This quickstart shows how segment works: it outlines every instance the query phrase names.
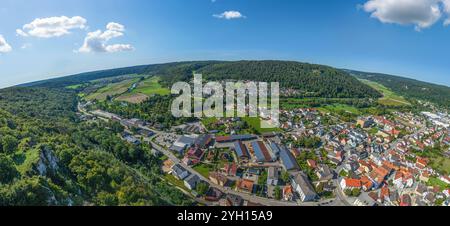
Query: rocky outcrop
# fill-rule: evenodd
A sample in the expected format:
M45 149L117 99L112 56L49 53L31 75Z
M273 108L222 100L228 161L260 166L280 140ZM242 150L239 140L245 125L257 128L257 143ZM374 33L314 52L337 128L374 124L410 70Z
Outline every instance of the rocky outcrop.
M37 161L36 169L39 173L42 176L46 176L48 172L56 172L59 168L58 164L59 160L58 159L50 148L46 147L42 147L40 151L39 158L38 163Z

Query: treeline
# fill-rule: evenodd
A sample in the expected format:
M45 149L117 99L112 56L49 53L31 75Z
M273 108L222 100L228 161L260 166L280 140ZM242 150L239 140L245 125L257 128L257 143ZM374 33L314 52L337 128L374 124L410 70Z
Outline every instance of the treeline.
M318 97L341 98L376 98L381 97L380 93L372 88L360 82L346 72L326 66L286 61L238 61L234 62L214 61L197 61L193 62L182 62L140 66L92 72L26 84L23 86L47 87L58 88L85 83L93 80L118 76L129 74L136 74L157 75L162 78L161 82L164 86L169 87L175 82L191 80L194 72L202 73L206 79L213 80L245 80L271 82L280 82L282 88L292 88L298 91L297 97Z
M295 62L283 61L240 61L236 62L226 62L208 65L197 71L203 74L205 78L213 80L225 80L229 79L238 80L245 80L269 82L280 82L281 87L286 88L292 88L304 93L303 97L325 97L348 98L377 98L381 96L379 92L355 79L348 74L340 70L325 66Z
M172 115L171 110L171 105L174 97L170 96L164 96L156 95L139 104L123 103L115 101L104 101L96 102L96 107L109 112L114 113L121 116L129 119L134 118L138 118L146 121L152 124L153 127L161 129L167 129L173 126L177 125L194 120L193 118L176 118Z
M377 102L373 100L366 98L282 98L280 102L281 106L286 109L302 107L302 106L315 108L335 104L344 104L352 106L359 108L366 108L374 106L377 106Z
M358 78L364 79L376 82L381 84L402 96L414 100L421 100L428 101L447 108L450 108L450 87L428 83L412 79L404 78L402 77L384 74L374 73L361 72L357 71L345 70Z
M157 75L168 76L165 81L185 81L187 76L192 76L192 72L201 67L216 62L214 61L201 61L197 62L177 62L161 64L145 65L113 69L90 72L56 78L35 82L28 83L20 85L22 87L35 87L58 88L81 84L100 79L109 78L132 74L145 75Z
M35 88L9 88L0 91L0 205L160 205L192 205L192 201L181 192L169 185L161 179L160 160L150 154L150 146L144 144L135 146L122 141L117 134L124 130L119 126L101 121L93 122L80 122L75 112L77 98L74 93L57 89Z

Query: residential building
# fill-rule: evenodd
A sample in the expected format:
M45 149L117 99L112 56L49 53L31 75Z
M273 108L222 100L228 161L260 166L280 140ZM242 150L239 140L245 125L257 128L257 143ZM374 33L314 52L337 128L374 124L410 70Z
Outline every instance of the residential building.
M183 180L187 177L188 177L190 173L185 169L181 166L177 164L172 167L172 174L176 177L181 180Z
M304 202L312 201L316 199L318 196L315 191L311 183L307 177L303 172L299 172L292 177L292 185L294 189L298 194L300 196L300 200Z
M198 183L200 183L201 180L200 179L197 175L193 174L190 175L184 179L184 184L188 189L193 190L195 189Z

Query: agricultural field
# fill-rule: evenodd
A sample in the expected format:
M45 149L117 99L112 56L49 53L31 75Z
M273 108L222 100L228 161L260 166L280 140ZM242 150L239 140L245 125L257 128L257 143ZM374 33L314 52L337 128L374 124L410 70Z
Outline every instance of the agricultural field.
M108 96L112 96L111 97L123 94L129 91L130 88L139 81L139 77L134 79L126 80L119 82L110 84L100 89L95 92L90 94L85 97L86 100L98 100L103 101L104 99L105 101Z
M141 103L149 98L148 97L148 96L143 94L137 93L138 94L128 93L126 94L124 94L114 99L117 101L121 101L136 104Z
M153 95L162 95L160 96L169 95L171 91L167 88L162 87L159 82L160 81L160 77L150 77L138 83L135 89L128 93L121 95L114 100L129 102L132 103L140 103L144 101L149 97Z
M168 88L162 87L160 83L159 84L160 78L161 77L151 77L139 83L136 89L135 89L130 93L134 94L138 93L143 94L148 96L155 95L168 95L170 94L170 90Z
M371 81L362 79L360 79L360 81L370 86L378 91L382 93L383 97L378 100L379 103L388 106L395 106L410 105L410 103L403 97L398 95L386 87L376 82Z

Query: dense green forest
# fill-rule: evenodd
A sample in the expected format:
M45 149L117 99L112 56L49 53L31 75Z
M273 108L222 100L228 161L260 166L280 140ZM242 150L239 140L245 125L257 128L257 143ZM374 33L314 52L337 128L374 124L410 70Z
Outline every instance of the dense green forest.
M91 122L80 122L75 112L77 100L76 94L67 90L40 88L8 88L0 91L0 205L189 205L193 204L187 196L160 179L160 160L149 153L150 147L145 144L133 146L117 138L117 134L123 130L122 126L101 121Z
M202 68L198 72L203 74L205 78L212 80L223 80L228 79L241 80L243 79L255 81L274 82L280 82L281 87L288 88L292 88L302 92L304 97L326 97L349 98L362 98L366 97L375 98L382 96L377 91L368 86L363 84L356 79L351 77L346 73L336 69L326 66L286 61L239 61L237 62L231 62L212 64Z
M122 102L114 101L102 101L96 102L95 108L97 108L113 113L117 114L126 118L137 118L145 120L145 121L155 123L151 126L161 129L167 129L174 126L187 122L196 120L193 118L175 118L172 114L170 110L172 102L174 98L171 96L164 96L156 95L141 103L135 104L127 103L125 106Z
M407 98L415 100L415 99L427 101L440 105L447 108L450 108L450 87L439 85L429 83L397 76L389 75L385 74L375 73L362 72L350 70L344 70L358 78L373 81L381 84L395 92Z
M366 98L377 98L381 96L379 92L359 81L345 72L326 66L286 61L239 61L235 62L213 61L200 61L196 62L183 62L132 67L108 70L86 73L43 81L26 84L21 86L54 87L62 87L84 83L98 79L129 74L138 74L157 75L162 77L161 83L168 87L174 83L180 81L188 81L192 78L193 72L203 73L205 79L214 80L222 80L226 79L241 80L263 81L268 82L280 82L282 88L293 88L300 92L299 96L304 97Z

